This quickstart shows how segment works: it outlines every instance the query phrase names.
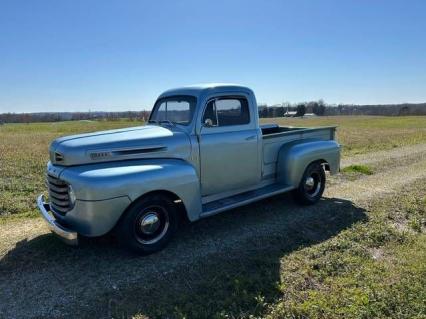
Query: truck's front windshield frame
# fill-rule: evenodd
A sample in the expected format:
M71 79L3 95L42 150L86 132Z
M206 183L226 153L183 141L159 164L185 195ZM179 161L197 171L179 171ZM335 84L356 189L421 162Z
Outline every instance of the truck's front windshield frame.
M187 95L175 95L173 96L169 96L158 99L155 103L149 118L149 123L156 123L160 124L165 123L170 123L179 125L188 126L192 123L194 116L195 110L197 103L197 99L195 96ZM187 116L186 115L187 120L181 121L177 121L176 113L168 114L167 105L172 102L177 103L184 102L188 102L188 109L178 110L179 111L189 112ZM166 107L165 112L165 118L160 118L159 111L160 107L165 104ZM174 118L170 115L174 114Z

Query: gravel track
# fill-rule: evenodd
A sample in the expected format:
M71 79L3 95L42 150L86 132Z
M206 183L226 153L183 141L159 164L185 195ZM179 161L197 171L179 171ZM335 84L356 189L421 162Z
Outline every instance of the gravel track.
M273 236L283 236L291 230L297 229L309 233L309 228L303 227L306 222L322 214L342 214L349 210L358 209L371 198L389 195L417 180L426 178L426 144L422 144L389 151L359 156L342 161L343 166L359 163L378 163L391 159L395 162L400 162L400 166L381 171L376 174L334 184L326 190L325 199L313 207L300 207L292 203L288 195L278 196L185 226L171 245L159 253L141 258L124 252L113 243L100 240L87 242L81 247L73 249L64 245L53 238L41 219L30 219L6 223L0 226L0 317L11 318L38 317L58 317L75 315L75 309L91 310L93 300L107 292L113 292L131 286L149 287L149 278L161 278L165 274L184 268L203 260L243 250L250 244L258 245L266 238ZM411 159L411 164L404 166L406 159Z
M419 144L401 147L390 150L364 154L356 155L349 158L345 158L341 160L341 168L356 164L370 165L374 165L386 161L397 161L401 163L405 160L410 160L417 157L419 158L423 157L424 159L426 156L426 143L424 144Z

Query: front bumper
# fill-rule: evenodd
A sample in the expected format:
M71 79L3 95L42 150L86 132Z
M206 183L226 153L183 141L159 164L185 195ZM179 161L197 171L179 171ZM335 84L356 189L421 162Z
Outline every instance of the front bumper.
M71 230L59 224L53 216L49 213L51 210L49 204L45 202L43 194L37 198L37 205L40 211L42 216L47 223L48 226L51 231L67 244L74 246L78 245L78 236L77 232Z

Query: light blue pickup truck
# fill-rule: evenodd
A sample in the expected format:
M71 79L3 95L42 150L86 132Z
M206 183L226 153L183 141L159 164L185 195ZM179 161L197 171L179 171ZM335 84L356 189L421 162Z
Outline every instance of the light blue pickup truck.
M169 90L160 95L153 108L148 124L143 126L62 137L53 141L50 147L50 160L47 166L48 201L42 194L37 200L38 206L50 229L68 243L76 246L79 235L94 237L114 232L119 240L132 250L144 254L155 252L163 248L171 239L182 219L193 221L284 192L293 191L296 198L301 204L314 204L321 198L325 185L325 169L333 174L339 171L340 146L335 140L335 127L304 128L273 125L259 125L257 104L253 91L246 87L235 85L211 84L185 87Z

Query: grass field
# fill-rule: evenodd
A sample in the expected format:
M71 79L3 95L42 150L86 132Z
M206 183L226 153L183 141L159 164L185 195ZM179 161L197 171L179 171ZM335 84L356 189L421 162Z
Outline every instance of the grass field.
M324 200L312 207L301 207L293 203L288 195L278 196L185 226L171 245L162 252L142 258L127 254L111 239L92 240L75 249L65 246L50 234L36 212L34 200L44 189L44 170L48 159L47 148L51 140L60 135L137 125L137 122L73 122L0 126L0 317L59 317L92 318L98 317L175 318L426 318L426 145L426 117L327 117L303 119L262 119L262 122L275 122L281 125L306 126L338 125L338 141L343 144L342 174L329 178Z

